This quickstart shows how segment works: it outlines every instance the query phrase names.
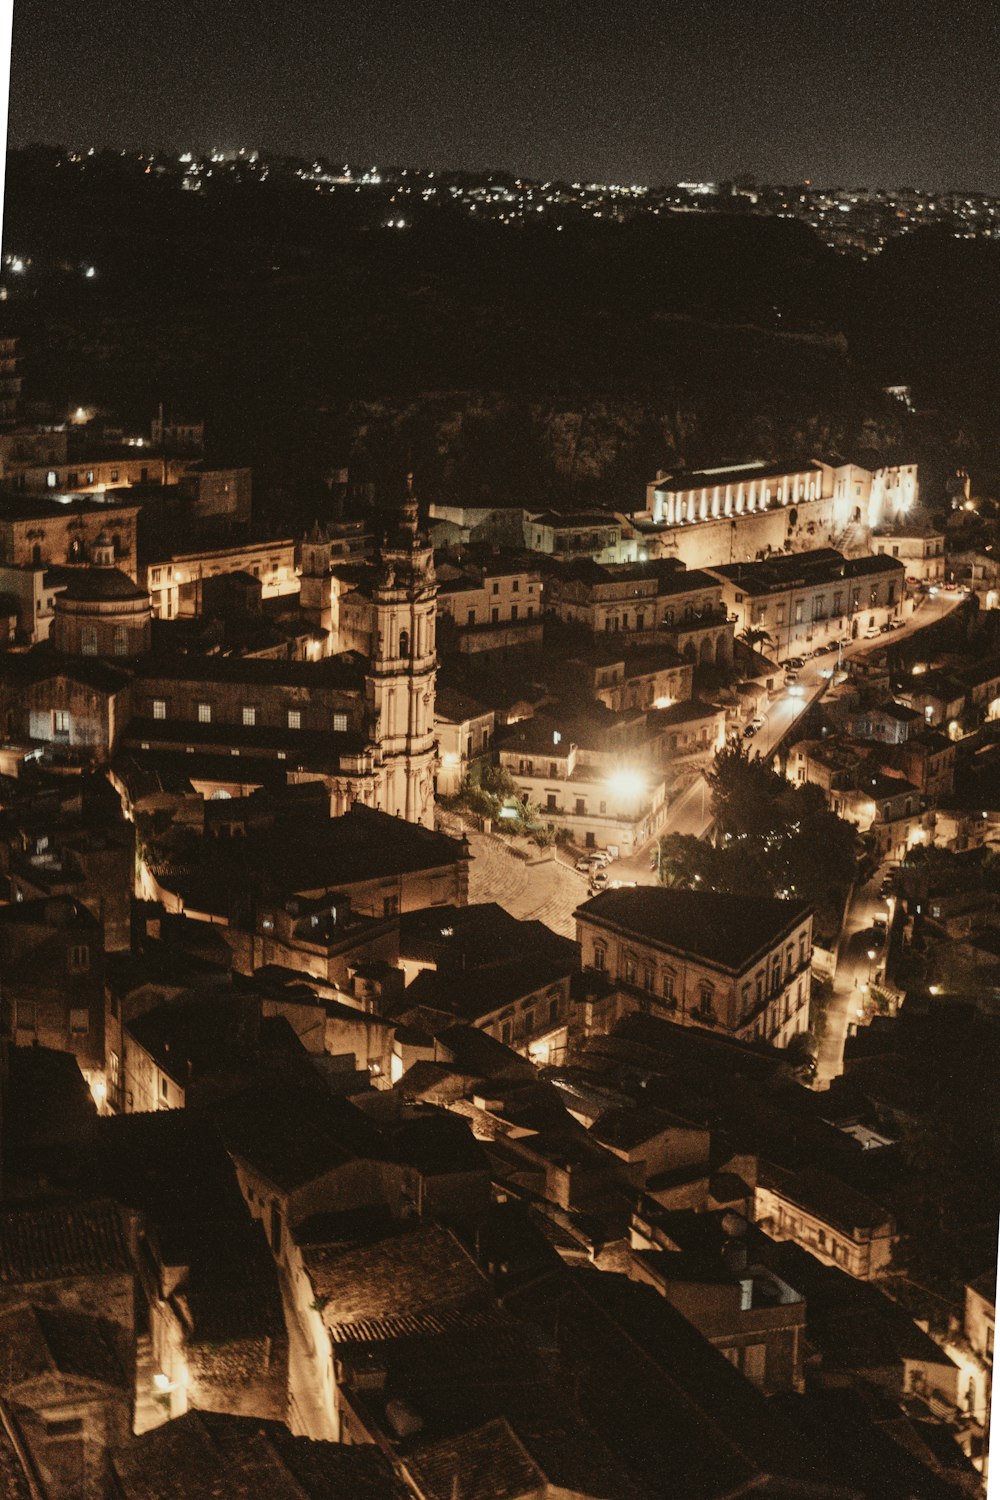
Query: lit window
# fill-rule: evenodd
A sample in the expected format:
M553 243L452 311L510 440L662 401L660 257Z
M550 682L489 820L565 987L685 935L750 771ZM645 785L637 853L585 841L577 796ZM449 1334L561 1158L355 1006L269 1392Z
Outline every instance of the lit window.
M85 1008L72 1008L70 1012L70 1032L75 1035L86 1035L89 1031L89 1011Z
M66 710L54 710L52 715L53 733L60 735L68 735L70 732L70 713Z
M347 715L344 713L334 713L333 718L333 728L334 732L346 732L348 725Z
M153 720L166 720L166 704L165 700L159 699L154 699L152 705Z
M53 470L49 470L46 476L46 483L48 488L55 488L57 483L57 473Z
M212 722L212 709L210 704L202 702L197 705L197 712L198 722L207 724Z
M256 724L257 711L255 707L244 706L242 710L242 723L244 727L254 727Z
M288 729L297 730L301 728L301 711L296 709L288 710L287 717Z

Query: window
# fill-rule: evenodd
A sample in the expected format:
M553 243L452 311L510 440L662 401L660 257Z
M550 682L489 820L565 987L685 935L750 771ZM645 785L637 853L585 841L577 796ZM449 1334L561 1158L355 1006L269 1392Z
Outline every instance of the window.
M292 730L297 730L301 728L301 711L297 709L290 709L287 713L287 727Z
M397 916L399 913L399 897L395 895L383 897L383 916L388 917Z
M408 629L401 629L399 635L399 655L401 658L408 659L410 654L410 637Z
M467 613L467 625L471 627L475 625L476 621L476 613L475 609L469 609Z
M535 1012L533 1007L528 1007L523 1014L523 1029L526 1034L532 1033L535 1028Z
M838 617L843 614L843 591L834 592L832 606L832 612L833 616Z
M80 647L82 655L90 655L92 656L97 654L97 632L95 627L82 627L80 637Z
M199 723L209 724L212 720L212 709L210 703L200 702L197 706L197 718Z
M339 733L347 732L348 722L346 713L339 712L333 714L333 731Z
M519 609L517 604L513 604L511 607L511 613L510 617L512 622L517 621L519 614Z
M519 592L519 580L515 578L512 582L512 592Z
M70 715L68 710L53 710L52 717L53 734L59 736L68 736L70 732Z
M110 472L110 477L111 483L117 483L119 480L119 469L113 468Z
M534 617L534 606L529 604L527 608L527 618L530 619Z
M83 1431L83 1418L68 1418L48 1420L44 1421L45 1436L54 1437L73 1436L80 1435Z
M496 624L499 622L499 610L496 606L491 609L491 623Z
M704 1016L708 1017L714 1015L714 989L710 984L702 983L699 987L699 1009Z
M654 969L648 965L643 968L643 988L649 991L654 991L656 978Z
M253 727L256 725L257 711L255 707L248 706L244 705L242 709L242 723L244 727Z
M499 592L499 582L495 579L492 584L492 593L496 596Z
M805 601L801 599L795 601L794 610L794 624L800 624L803 622Z
M70 1030L72 1034L79 1036L86 1035L89 1031L89 1012L85 1007L70 1009Z
M93 485L95 481L95 475L93 470L88 470L86 476L86 481L88 485Z
M128 654L129 645L128 638L128 632L125 626L118 625L114 627L113 644L113 651L115 655L123 656Z
M558 996L549 1000L548 1015L548 1019L549 1025L553 1025L557 1023L559 1012L559 999Z
M49 470L46 476L46 484L48 488L55 488L57 483L57 473L53 470Z
M163 1099L168 1099L168 1080L161 1073L160 1080L160 1092Z
M594 948L593 967L599 972L606 972L606 946L601 943L597 943Z
M627 954L624 960L624 979L626 983L632 984L636 984L637 967L634 955Z
M166 704L165 700L159 699L154 699L152 705L152 713L153 719L162 721L166 719Z
M662 993L665 1000L672 1003L676 1001L675 988L675 977L673 973L669 972L664 972L662 980Z
M111 1051L109 1054L109 1073L112 1086L117 1087L120 1081L120 1061L118 1053Z
M501 1030L501 1039L504 1044L510 1045L512 1038L512 1024L509 1020L502 1023Z
M77 945L68 949L67 966L70 973L83 973L89 971L90 961L89 945Z

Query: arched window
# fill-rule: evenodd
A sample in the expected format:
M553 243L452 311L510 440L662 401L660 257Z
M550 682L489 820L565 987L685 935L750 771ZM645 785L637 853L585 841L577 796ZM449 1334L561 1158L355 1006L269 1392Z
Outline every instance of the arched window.
M31 555L33 564L40 564L42 560L41 546L37 543L33 543L31 551Z
M408 659L410 654L410 638L408 630L402 629L399 634L399 655L401 658Z

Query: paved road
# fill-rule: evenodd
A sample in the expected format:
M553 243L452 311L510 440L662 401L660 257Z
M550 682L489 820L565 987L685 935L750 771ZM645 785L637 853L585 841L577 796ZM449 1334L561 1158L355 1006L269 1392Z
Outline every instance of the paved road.
M845 646L840 654L835 650L807 660L799 671L795 691L783 691L763 714L764 723L752 738L744 741L750 754L767 761L795 723L829 687L831 679L822 673L836 670L838 663L896 644L939 620L962 602L963 594L942 592L933 597L921 596L911 617L901 629L871 640L860 639ZM712 824L706 780L700 774L681 794L671 808L658 837L671 833L690 834L704 838ZM655 842L652 838L640 850L608 867L609 878L640 884L654 884L657 877L651 866L651 852ZM783 682L786 669L777 666L774 677Z
M855 889L838 945L833 994L827 1012L826 1026L818 1050L816 1083L823 1088L842 1072L844 1045L849 1026L863 1018L867 986L878 976L885 962L887 939L881 939L872 929L877 917L889 922L890 910L888 902L880 894L881 883L890 866L885 863L869 882Z
M517 918L543 921L564 936L575 937L574 909L588 894L587 880L559 860L528 864L511 853L500 837L469 832L474 857L470 874L469 902L496 901ZM830 684L820 673L837 662L836 652L809 661L799 674L802 697L782 693L767 711L763 727L749 743L766 760L794 722ZM712 822L706 781L700 775L684 790L673 805L661 833L688 833L703 838ZM844 658L879 649L933 623L960 601L961 595L943 594L925 600L904 629L871 641L855 641L843 651ZM650 863L653 839L634 854L608 867L609 880L653 885L657 876ZM846 1028L850 994L850 986L841 998L836 1025ZM842 1057L843 1034L837 1052L830 1041L830 1067Z
M575 938L574 910L588 895L587 880L557 858L531 865L512 854L500 837L470 831L468 835L473 855L470 877L469 903L495 901L512 915L523 920L540 920L562 935Z

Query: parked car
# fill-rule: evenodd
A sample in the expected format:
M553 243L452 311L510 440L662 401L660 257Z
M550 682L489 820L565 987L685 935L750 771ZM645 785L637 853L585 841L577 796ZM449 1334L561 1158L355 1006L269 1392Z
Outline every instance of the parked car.
M864 634L864 639L868 640L877 639L881 632L878 627L869 627Z
M804 659L800 657L794 657L788 659L785 664L786 670L791 671L802 669L804 665Z
M579 873L588 874L593 867L594 862L591 856L581 858L576 861L575 868Z
M592 861L598 868L605 868L613 862L611 854L604 850L600 850L591 856Z
M606 872L602 869L595 869L590 878L590 889L592 894L606 889L608 885L608 877Z
M751 738L756 735L758 726L752 722L746 726L743 732L745 738Z
M789 686L798 681L798 675L796 671L786 671L784 679L785 685Z

